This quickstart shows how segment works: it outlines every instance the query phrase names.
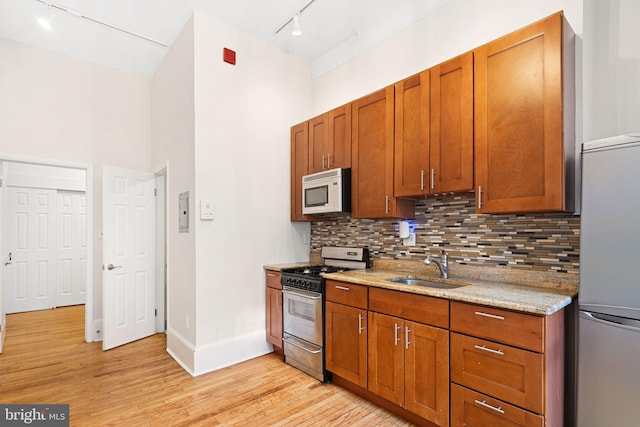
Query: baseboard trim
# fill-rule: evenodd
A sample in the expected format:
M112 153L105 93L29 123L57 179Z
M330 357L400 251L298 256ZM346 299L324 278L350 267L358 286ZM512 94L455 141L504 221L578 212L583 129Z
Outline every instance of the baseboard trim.
M195 358L195 376L200 375L230 366L241 362L273 352L273 348L266 340L266 335L264 330L214 343L210 343L205 345L196 347Z
M186 371L191 375L195 376L194 364L195 356L195 346L192 344L178 332L174 329L169 327L167 330L167 346L166 350L177 363Z

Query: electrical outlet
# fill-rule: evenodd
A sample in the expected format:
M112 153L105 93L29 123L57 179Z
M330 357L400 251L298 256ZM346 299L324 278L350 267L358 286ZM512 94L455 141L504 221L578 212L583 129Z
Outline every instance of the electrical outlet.
M409 237L403 239L403 245L406 246L416 246L416 237L415 233L410 233Z
M303 243L306 244L310 244L310 233L305 232L304 234L303 232Z
M187 330L188 329L190 328L190 320L188 315L185 315L185 321Z

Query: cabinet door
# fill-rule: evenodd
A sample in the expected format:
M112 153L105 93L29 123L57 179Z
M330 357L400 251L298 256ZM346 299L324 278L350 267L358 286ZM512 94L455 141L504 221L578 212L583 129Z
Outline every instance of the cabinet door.
M474 88L475 112L475 141L477 200L478 212L490 213L564 210L563 87L562 50L562 14L557 14L483 46L475 50L475 84Z
M418 323L406 321L405 326L405 359L405 408L440 426L447 426L449 422L449 332L445 330Z
M329 149L327 163L327 169L340 168L351 168L351 146L352 128L351 105L350 103L332 110L328 114L329 136Z
M393 197L394 113L394 87L391 86L352 102L352 118L353 122L352 131L352 182L353 186L352 195L352 218L384 218L399 217L412 218L415 214L413 201L405 200L397 200Z
M329 115L327 113L309 120L309 140L308 144L309 164L309 173L321 172L322 170L327 169L327 165L329 149Z
M369 311L368 359L368 390L384 398L400 405L404 405L404 321L398 318Z
M431 123L430 152L431 168L428 181L430 194L473 190L473 52L470 52L431 68Z
M282 291L271 287L266 287L266 293L267 309L266 313L267 331L267 341L277 347L282 348L282 331L283 327L282 312Z
M428 70L395 84L395 160L394 191L395 196L417 196L429 193L429 70Z
M325 305L326 314L325 321L326 346L325 350L326 366L327 370L353 383L366 388L367 382L367 311L334 303L328 301Z
M308 122L304 122L291 128L291 181L290 185L291 193L291 221L309 221L308 217L302 214L302 176L308 174Z
M451 388L451 426L465 426L530 427L542 427L546 425L556 425L551 423L545 425L545 419L541 416L522 409L491 397L457 385L452 383Z

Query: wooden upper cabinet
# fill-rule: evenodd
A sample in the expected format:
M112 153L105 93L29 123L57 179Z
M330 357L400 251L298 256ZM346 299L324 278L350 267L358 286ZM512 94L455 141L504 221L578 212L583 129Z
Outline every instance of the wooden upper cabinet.
M473 162L473 52L469 52L444 63L437 65L431 69L431 98L430 149L429 194L452 192L468 191L474 188Z
M429 156L429 102L429 81L430 71L427 70L395 84L395 159L394 190L395 196L415 196L428 194L430 189L429 180L430 167Z
M336 168L347 168L351 167L351 104L347 104L314 118L309 121L309 173L314 173Z
M328 113L326 113L309 120L309 129L308 152L309 158L308 162L309 168L309 173L313 173L320 172L325 169L329 148L329 138Z
M393 174L394 168L394 86L390 86L352 102L352 218L414 218L414 201L394 198Z
M570 172L574 141L573 102L573 50L570 43L563 44L564 39L571 40L571 31L562 14L558 13L476 49L474 58L475 68L475 159L478 212L491 213L571 210L571 203L565 191L565 174Z
M309 217L302 214L302 176L308 174L308 122L303 122L291 128L291 181L290 185L291 193L291 221L310 221Z

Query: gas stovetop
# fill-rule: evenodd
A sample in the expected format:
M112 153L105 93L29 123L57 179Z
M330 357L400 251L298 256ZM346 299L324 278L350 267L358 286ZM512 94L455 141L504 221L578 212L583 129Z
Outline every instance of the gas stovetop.
M323 274L328 273L347 271L354 269L363 269L370 266L369 252L367 248L327 247L323 247L321 254L326 263L322 265L310 265L302 267L282 269L281 285L320 293L324 293L324 281Z
M324 281L323 276L326 273L340 272L349 270L349 268L325 265L311 265L307 266L287 269L283 269L281 281L282 285L301 289L309 290L314 292L323 293L323 285Z

